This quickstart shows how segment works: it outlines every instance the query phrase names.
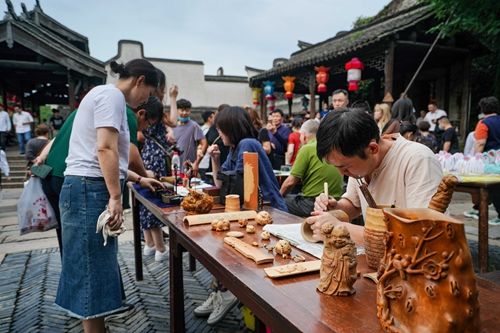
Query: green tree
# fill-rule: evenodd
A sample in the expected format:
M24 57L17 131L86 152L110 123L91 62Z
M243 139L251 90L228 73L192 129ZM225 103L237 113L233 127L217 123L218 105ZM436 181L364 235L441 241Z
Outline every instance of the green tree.
M481 40L493 53L493 57L496 68L495 81L495 96L500 97L500 60L500 0L423 0L422 1L431 5L435 14L441 21L433 30L439 30L443 31L444 35L448 36L461 31L467 31L473 33L478 36Z

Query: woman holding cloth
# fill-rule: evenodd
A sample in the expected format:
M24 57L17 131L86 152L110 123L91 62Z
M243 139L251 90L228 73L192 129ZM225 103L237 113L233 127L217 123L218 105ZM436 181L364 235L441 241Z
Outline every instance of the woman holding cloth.
M108 237L106 247L101 233L96 233L96 223L101 213L106 210L110 215L108 223L112 230L118 230L123 222L123 212L121 196L125 178L146 187L161 186L156 180L143 178L132 172L127 172L129 155L129 128L127 123L126 110L127 104L134 109L146 102L158 85L158 75L153 65L144 59L135 59L124 65L111 62L111 70L120 76L116 84L101 85L92 89L84 98L75 117L70 140L65 177L60 196L60 204L63 248L62 269L55 303L66 310L73 316L83 320L84 332L105 332L104 317L124 310L124 291L117 259L118 243L116 237Z

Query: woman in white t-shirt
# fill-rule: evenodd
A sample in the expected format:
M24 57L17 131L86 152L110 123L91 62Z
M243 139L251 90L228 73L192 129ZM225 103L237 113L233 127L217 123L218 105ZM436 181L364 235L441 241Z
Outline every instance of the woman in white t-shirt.
M126 104L134 109L145 102L158 86L158 76L155 67L144 59L135 59L124 65L111 62L111 70L119 75L118 83L98 86L92 89L84 98L75 117L71 134L65 177L60 196L60 202L63 251L61 276L55 303L83 321L84 332L104 332L104 316L128 309L124 304L125 296L117 258L118 243L116 237L108 237L106 247L102 234L96 232L96 223L101 213L107 209L110 215L109 224L112 230L118 230L123 222L123 212L121 200L122 187L126 178L142 185L162 185L153 180L144 179L136 174L127 171L129 155L129 131L126 113Z

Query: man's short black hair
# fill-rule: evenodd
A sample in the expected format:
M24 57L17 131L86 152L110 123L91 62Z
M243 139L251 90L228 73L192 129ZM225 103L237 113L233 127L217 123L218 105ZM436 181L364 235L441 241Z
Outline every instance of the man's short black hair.
M206 122L207 122L210 117L211 116L216 112L209 110L208 111L204 111L202 115L203 121Z
M276 109L272 111L271 114L271 115L275 113L278 113L282 116L280 117L284 117L284 114L282 110L280 109Z
M372 140L379 142L380 136L378 127L372 116L363 111L346 108L340 108L333 112L328 113L321 121L317 134L317 156L321 161L331 152L335 150L347 157L357 156L362 159L366 159L365 149Z
M499 102L497 98L493 96L488 96L490 97L485 97L480 100L479 103L480 108L482 112L486 115L497 113L497 115L500 111L500 107Z
M332 96L338 94L342 93L343 94L347 97L348 97L348 93L347 90L343 89L337 89L333 91Z
M179 99L177 102L177 108L180 109L191 109L192 105L191 102L185 99Z
M52 109L52 113L57 113L60 111L58 109L54 108Z

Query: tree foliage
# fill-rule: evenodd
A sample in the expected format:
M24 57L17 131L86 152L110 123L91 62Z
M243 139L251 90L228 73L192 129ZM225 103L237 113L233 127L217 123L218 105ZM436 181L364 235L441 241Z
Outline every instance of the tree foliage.
M474 33L490 42L498 42L500 33L500 0L495 0L422 0L431 5L438 19L443 21L435 28L443 31L447 35L462 31L468 31ZM491 45L498 49L499 45ZM446 23L447 18L451 19Z

